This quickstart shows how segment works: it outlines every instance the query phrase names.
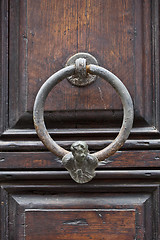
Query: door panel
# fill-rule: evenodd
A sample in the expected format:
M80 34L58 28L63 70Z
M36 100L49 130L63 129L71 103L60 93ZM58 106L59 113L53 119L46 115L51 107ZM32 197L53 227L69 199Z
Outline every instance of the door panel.
M3 230L8 231L9 237L4 239L71 239L118 239L118 237L122 239L158 239L157 225L158 217L158 213L156 210L159 204L158 199L159 186L151 181L146 184L142 182L128 181L127 186L124 182L112 181L103 179L98 182L93 182L84 186L75 184L69 180L64 182L55 180L52 184L44 181L43 183L37 182L31 184L25 183L10 185L9 181L7 185L3 185L2 190L3 214L6 210L8 214L6 221L3 225Z
M124 239L133 238L135 235L134 229L135 219L135 214L134 210L127 211L127 215L124 210L109 210L109 212L102 209L102 210L66 210L48 210L47 212L43 210L39 212L30 211L26 213L26 225L27 223L26 239L39 239L41 236L41 239L53 239L53 237L63 240L66 239L98 239L101 231L101 239L120 239L118 238ZM99 220L99 216L103 216L103 224ZM43 225L43 229L39 226ZM36 223L34 219L38 220ZM116 231L114 230L116 226Z
M105 239L109 240L122 239L133 240L137 239L160 240L159 225L160 146L159 93L159 20L160 0L154 0L56 0L2 0L0 4L0 48L1 52L0 65L1 80L0 85L0 145L1 229L0 233L3 240L36 239L73 239ZM99 164L95 179L84 185L74 183L70 178L69 173L65 171L60 159L48 151L38 138L33 126L32 111L35 97L39 89L48 77L65 66L67 59L77 52L89 52L97 59L100 66L104 67L119 77L128 89L134 102L134 110L135 116L133 128L128 140L119 151ZM73 86L65 79L50 92L45 105L45 120L49 133L58 144L69 150L72 143L78 140L86 140L92 153L110 144L117 135L121 126L123 113L120 101L115 91L102 79L98 78L95 82L88 86L80 88Z
M10 5L10 20L11 24L10 29L10 77L9 104L10 108L9 113L9 127L23 128L32 126L31 121L32 117L31 114L35 97L39 88L46 79L56 71L64 67L67 59L75 53L83 51L89 52L96 57L100 65L110 70L120 78L128 89L134 101L135 109L135 126L142 127L151 127L148 129L144 129L147 133L149 129L154 131L155 123L155 112L153 112L156 103L153 99L156 85L152 79L151 64L152 38L151 30L152 20L152 6L151 1L124 1L117 0L117 5L111 1L106 2L102 0L98 1L60 1L49 1L12 1ZM66 80L59 84L49 96L47 100L45 110L50 113L46 116L46 120L54 122L55 127L59 121L65 126L67 119L70 120L67 127L88 127L88 126L109 128L112 127L119 127L122 107L116 93L107 83L99 79L93 84L84 88L71 87L70 83ZM94 124L94 117L96 114L96 121ZM17 30L13 27L18 24ZM153 95L151 92L151 85L153 90ZM52 127L54 126L48 123Z

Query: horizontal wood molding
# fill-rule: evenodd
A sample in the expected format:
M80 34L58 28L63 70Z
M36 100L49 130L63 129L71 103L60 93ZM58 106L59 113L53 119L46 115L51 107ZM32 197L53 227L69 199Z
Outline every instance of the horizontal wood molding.
M38 180L69 180L73 181L67 171L35 171L27 170L25 171L0 171L0 181L7 181L7 182L19 180L33 180L31 181ZM151 179L155 179L160 180L160 170L104 170L97 170L96 173L94 180L103 179L147 179L147 181Z
M22 170L37 169L48 170L46 169L55 170L62 170L64 169L62 165L61 159L55 156L50 152L4 152L0 153L0 169L7 170L17 169ZM112 156L111 156L107 159L105 161L99 162L99 169L133 169L152 168L152 169L156 168L160 168L160 150L153 150L147 151L143 150L145 151L119 151Z
M45 151L47 150L43 143L39 141L0 141L0 150L3 152L15 152L20 151L24 152L29 151ZM127 140L123 147L122 146L121 150L156 150L160 148L160 140L158 139L143 139L141 140ZM88 143L90 151L94 151L99 150L110 144L113 141L109 140L89 140L84 138L80 140L82 140L86 141ZM76 139L71 141L70 140L62 141L56 141L59 145L69 150L71 145Z

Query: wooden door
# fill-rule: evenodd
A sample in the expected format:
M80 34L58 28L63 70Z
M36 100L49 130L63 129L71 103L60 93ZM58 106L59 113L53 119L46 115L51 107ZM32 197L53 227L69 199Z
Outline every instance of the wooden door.
M159 0L13 0L1 0L1 24L1 86L0 90L1 108L0 127L1 135L0 140L1 220L1 240L18 240L22 239L31 240L79 239L114 240L156 240L160 239L159 224L160 149L159 114ZM93 55L101 66L109 70L119 77L128 89L133 99L135 116L133 128L129 138L121 149L115 154L99 164L96 176L92 181L86 184L78 184L73 181L61 164L61 160L46 149L38 138L33 126L32 111L36 94L43 83L52 74L65 66L67 59L77 52L87 52ZM123 113L120 101L115 91L103 80L98 78L95 82L88 86L81 88L73 86L66 80L60 82L48 96L45 107L45 119L47 128L54 140L64 148L69 149L72 142L79 140L87 141L90 151L94 152L107 146L118 134L121 125Z

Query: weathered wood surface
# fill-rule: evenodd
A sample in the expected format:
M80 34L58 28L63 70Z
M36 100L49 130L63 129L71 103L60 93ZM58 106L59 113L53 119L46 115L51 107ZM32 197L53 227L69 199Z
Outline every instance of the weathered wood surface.
M2 185L1 192L1 198L2 208L1 215L4 219L1 234L3 240L13 239L51 239L110 239L114 240L119 238L127 240L130 239L158 239L159 230L158 225L158 211L156 210L158 206L159 186L156 182L150 181L147 183L137 180L128 181L120 180L107 180L103 179L96 182L95 180L82 186L77 184L70 180L49 182L43 181L43 183L39 181L22 182L8 183Z
M65 1L31 1L14 1L10 2L9 9L10 13L9 18L9 86L6 81L2 81L2 85L6 99L9 103L9 128L32 128L33 124L31 120L32 116L32 110L35 97L42 83L52 74L56 71L64 67L66 61L70 56L79 51L85 51L94 55L98 60L100 65L108 69L118 76L123 82L130 92L134 102L135 114L135 126L153 126L158 129L159 120L158 109L158 94L157 90L158 84L158 55L156 50L158 47L157 43L158 31L158 1L133 1L126 0L125 2L116 0L117 4L109 0L90 1L82 0L75 1L71 0ZM59 84L54 91L50 93L46 103L45 109L50 113L45 117L49 127L61 127L62 125L68 127L98 127L102 126L106 128L113 126L114 121L114 127L120 126L120 119L115 117L119 111L122 116L121 104L115 91L102 80L98 79L95 83L83 88L72 87L66 80ZM5 79L7 76L6 65L4 61L4 68L3 73ZM102 119L101 114L104 110L109 113ZM7 57L7 52L3 51L3 59ZM55 124L55 120L60 112L63 111ZM5 119L2 124L5 131ZM7 22L2 23L3 29ZM81 115L85 116L82 121ZM94 115L97 119L96 123Z
M2 0L0 4L0 72L1 76L0 87L0 142L1 220L1 239L6 240L38 239L42 240L61 239L76 239L96 239L119 240L138 239L155 240L159 239L159 200L160 168L159 71L159 0L113 0L22 0L8 1ZM111 71L121 79L128 89L133 99L135 112L134 127L129 139L121 150L99 165L96 178L88 184L80 185L74 183L61 165L61 161L52 154L48 152L38 139L33 128L32 110L35 97L41 85L52 74L63 67L69 57L80 51L88 52L97 58L99 64ZM86 140L89 144L90 150L95 151L101 149L112 141L116 136L120 127L123 115L119 99L113 89L102 80L98 78L96 82L85 88L79 88L72 86L65 80L57 86L55 90L48 97L45 108L45 120L52 138L68 150L73 141L80 140Z
M43 170L52 169L57 169L62 170L64 169L61 162L61 159L60 159L49 152L14 152L6 153L8 152L2 152L4 153L0 153L0 169L6 170L19 169L17 168L24 169L33 169L31 170L38 169L45 169ZM160 166L160 151L158 150L154 150L150 151L120 151L115 154L104 161L100 162L98 168L101 169L110 169L115 168L113 169L128 168L142 168L155 168L155 167L159 168ZM136 158L135 156L136 153Z

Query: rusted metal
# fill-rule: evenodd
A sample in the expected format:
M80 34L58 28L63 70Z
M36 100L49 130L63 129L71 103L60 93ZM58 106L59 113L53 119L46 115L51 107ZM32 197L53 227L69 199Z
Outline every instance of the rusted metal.
M80 87L86 86L92 83L96 80L96 75L89 74L80 75L79 72L81 67L79 66L75 72L75 74L67 78L70 83L75 86ZM98 63L95 57L94 57L90 54L89 53L85 53L81 52L74 55L67 60L66 66L68 66L72 65L76 63L76 60L83 59L85 60L87 65L91 64L98 65Z
M34 125L37 133L40 139L47 148L56 155L60 157L60 158L64 157L65 154L69 153L68 151L58 145L50 136L46 128L44 121L44 104L47 97L52 88L54 87L61 81L68 76L70 76L74 74L75 72L75 65L71 65L71 66L66 67L57 72L47 79L47 81L43 84L38 93L35 100L33 111L33 115Z
M33 112L33 116L35 128L39 137L46 147L53 153L61 158L64 165L68 170L72 178L76 181L80 183L88 182L94 177L95 173L94 171L97 165L98 161L102 161L115 153L124 143L128 137L133 123L133 105L132 100L128 91L122 82L114 74L107 70L102 67L92 64L86 66L86 60L82 59L76 60L76 65L71 65L62 69L54 74L43 84L38 93L35 102ZM87 144L83 142L77 142L73 144L71 148L71 152L68 151L59 146L50 136L45 126L43 113L44 111L44 104L47 97L49 93L52 89L57 84L65 78L74 75L76 72L81 78L80 83L83 78L85 82L85 78L88 74L92 75L96 75L102 78L108 82L116 91L119 95L122 102L124 113L122 126L118 135L114 141L109 145L100 151L89 155Z
M76 70L75 68L75 74L77 74L78 78L81 79L83 80L81 81L85 81L82 79L87 77L86 64L86 59L82 58L78 58L77 60L76 58L75 65Z
M119 78L114 75L114 74L107 70L102 67L93 65L89 65L87 68L87 71L92 74L95 74L107 81L116 91L118 94L122 102L124 114L123 118L123 122L119 133L115 140L108 146L100 151L97 152L92 155L96 157L97 157L99 161L102 161L112 155L119 149L121 148L127 139L130 133L133 123L134 114L133 109L133 105L131 97L128 91L124 85L120 80Z

